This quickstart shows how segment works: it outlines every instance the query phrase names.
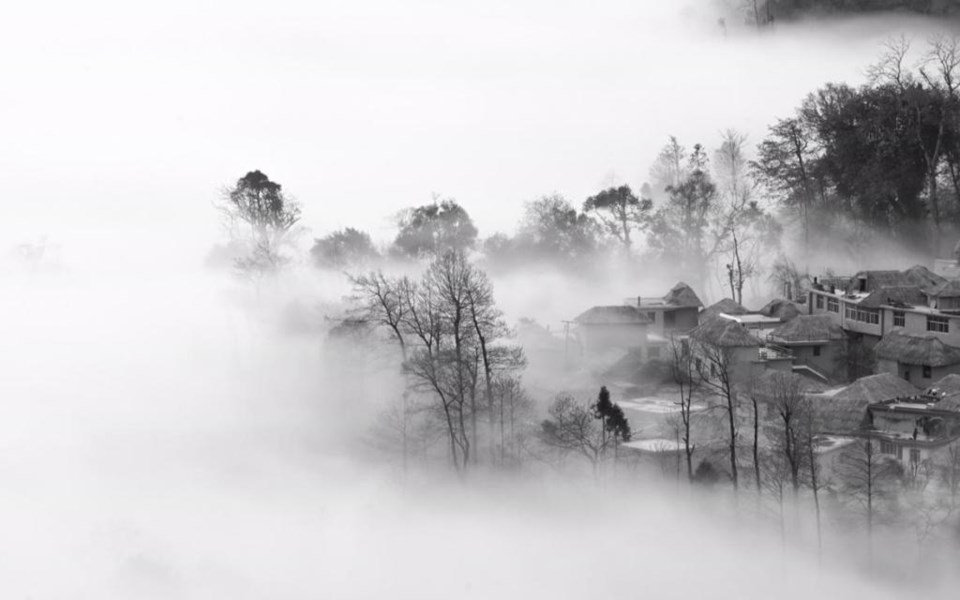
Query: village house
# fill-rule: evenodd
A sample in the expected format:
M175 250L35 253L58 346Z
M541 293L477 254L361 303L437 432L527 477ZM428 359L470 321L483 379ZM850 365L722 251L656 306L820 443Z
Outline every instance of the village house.
M699 322L702 323L718 317L722 314L729 315L742 315L750 312L748 309L730 298L724 298L719 301L701 310L699 316Z
M904 271L864 271L851 278L815 281L808 294L808 313L816 315L829 315L846 334L849 345L872 350L877 357L877 371L892 373L919 385L927 385L948 373L960 373L960 283L949 281L922 266L915 266Z
M949 374L960 373L960 348L949 345L934 335L911 335L900 329L896 329L886 334L874 348L874 353L877 359L877 371L891 373L919 386L925 387Z
M924 267L916 266L904 271L864 271L850 278L826 284L815 279L808 293L807 314L826 314L831 316L842 329L871 348L890 331L899 328L916 335L934 334L950 344L960 345L960 308L955 314L939 307L942 299L945 306L952 291L945 286L948 281Z
M633 351L645 356L648 355L647 346L648 333L653 323L647 315L632 306L616 305L618 306L595 306L573 319L577 325L582 350L586 356L596 357L615 352Z
M720 318L738 322L761 341L766 340L768 334L798 313L792 313L788 310L780 310L793 305L787 301L774 301L765 306L761 311L751 311L729 298L725 298L700 311L700 324L704 323L712 319Z
M762 315L769 317L773 317L784 323L789 321L798 316L807 312L804 305L782 298L772 300L763 307L757 312Z
M690 333L693 351L700 355L698 363L704 370L711 369L710 376L718 376L716 365L711 365L710 354L718 351L724 354L724 367L728 370L731 381L738 385L744 386L768 369L791 372L793 364L793 357L786 349L762 342L757 336L752 334L742 323L721 316L703 323Z
M857 439L870 438L870 425L868 408L872 405L918 394L920 390L897 376L887 373L882 373L861 378L846 386L808 395L817 418L818 439L823 442L817 452L823 478L828 479L837 468L844 448Z
M878 442L878 452L894 457L907 469L916 469L922 462L932 460L948 445L960 438L960 400L956 395L945 397L938 393L927 392L871 404L868 408L870 436Z
M698 325L698 314L703 305L699 298L689 286L681 282L677 284L663 297L651 298L638 296L629 299L621 305L594 306L574 319L584 354L589 357L597 358L630 352L639 360L666 358L666 349L672 335L687 333Z
M699 323L699 313L704 304L689 285L679 281L664 297L638 297L629 299L627 303L632 304L652 322L651 332L665 339L674 333L685 333L695 328Z
M828 315L799 315L768 333L767 337L768 341L789 350L795 359L795 367L805 366L809 374L822 381L827 381L844 378L845 372L844 356L845 346L845 336L841 327Z

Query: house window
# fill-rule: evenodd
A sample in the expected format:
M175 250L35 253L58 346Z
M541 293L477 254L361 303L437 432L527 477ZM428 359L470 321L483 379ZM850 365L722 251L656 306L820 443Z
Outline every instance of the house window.
M839 313L839 301L835 298L827 298L827 310L830 312Z
M893 311L893 327L905 327L905 313L902 311Z
M910 369L905 369L903 373L903 378L908 382L910 382L911 378L911 373Z
M896 448L896 455L897 459L902 461L903 459L903 447L898 445Z
M881 439L880 442L880 454L894 455L896 453L894 444L890 441Z
M818 358L821 354L821 347L819 346L814 346L813 349L813 356Z
M922 368L922 374L923 378L928 379L932 378L931 370L932 372L931 366L927 365L923 365Z
M879 324L879 309L863 308L853 305L847 304L845 307L845 315L847 319L870 324Z
M913 464L919 464L921 460L921 453L920 449L916 448L910 448L910 462Z
M656 312L651 311L646 313L647 318L653 323L657 322L656 321Z
M819 309L823 309L824 307L823 296L819 295L816 295L816 308Z
M927 331L942 333L949 333L949 321L947 317L933 316L927 316Z
M659 346L655 346L648 349L648 358L653 359L659 359L661 355L661 350Z

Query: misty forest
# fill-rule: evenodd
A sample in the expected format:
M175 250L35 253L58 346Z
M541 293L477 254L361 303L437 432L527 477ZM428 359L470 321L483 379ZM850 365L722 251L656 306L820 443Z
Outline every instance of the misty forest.
M960 590L960 179L960 3L951 0L600 2L503 2L459 8L417 0L408 5L282 2L274 8L176 4L163 14L105 2L87 10L22 8L0 65L11 98L0 117L11 143L0 155L12 185L0 228L7 252L0 261L5 415L0 431L3 536L0 589L9 598L835 598L955 598Z

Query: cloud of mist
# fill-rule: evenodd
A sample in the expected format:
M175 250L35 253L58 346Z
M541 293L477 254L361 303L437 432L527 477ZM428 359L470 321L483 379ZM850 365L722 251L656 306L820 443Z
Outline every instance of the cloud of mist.
M465 10L424 0L413 4L326 2L254 6L183 3L145 14L105 2L73 10L22 3L12 10L19 25L0 41L0 77L5 83L0 170L14 174L1 212L3 248L46 233L59 248L57 264L33 271L7 256L0 265L0 393L5 411L0 421L0 578L5 598L263 598L640 597L786 598L894 596L850 570L817 571L813 555L791 550L784 561L776 535L745 522L727 522L652 487L599 490L592 481L533 475L526 482L453 484L434 472L407 488L363 441L379 408L397 393L395 373L372 372L357 360L354 370L337 370L324 363L324 317L344 314L345 279L297 270L261 299L229 278L202 272L199 264L219 233L210 203L221 184L261 167L304 202L306 222L318 232L352 224L389 238L388 217L401 208L426 201L433 190L459 198L487 234L512 227L525 201L556 189L578 203L611 173L637 185L668 134L709 144L719 128L740 127L758 142L766 125L826 80L855 78L876 52L876 42L905 23L919 31L936 28L930 22L882 18L784 26L771 38L735 28L722 40L709 19L681 17L671 2L484 3ZM545 270L496 276L496 297L510 320L528 316L555 328L589 306L668 291L671 275L639 268L586 282ZM282 321L292 305L309 330L294 334Z
M388 373L359 383L323 367L322 337L284 333L277 315L289 296L279 292L259 305L237 303L237 283L197 271L113 278L76 269L56 274L6 274L0 287L0 327L5 333L0 386L6 414L0 422L0 479L6 491L0 500L0 525L6 533L0 572L7 597L231 598L390 597L404 598L575 597L688 597L706 594L714 598L895 597L864 579L831 568L818 575L813 553L782 551L771 528L717 516L715 498L681 500L656 482L600 488L589 479L566 479L535 470L519 480L480 477L465 485L436 473L421 473L403 487L395 471L360 441L380 401L397 392ZM340 291L325 299L333 306Z

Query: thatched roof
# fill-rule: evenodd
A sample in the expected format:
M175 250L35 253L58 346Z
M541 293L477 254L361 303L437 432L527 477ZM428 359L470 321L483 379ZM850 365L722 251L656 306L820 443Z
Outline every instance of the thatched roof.
M749 394L754 396L759 400L769 402L775 402L783 398L785 394L795 392L802 394L822 392L827 389L826 385L793 372L768 369L762 372L752 383L746 391Z
M947 395L960 394L960 375L956 374L948 374L933 384L931 388Z
M679 281L663 298L665 303L680 307L696 307L700 308L704 306L699 298L689 285Z
M935 390L942 396L940 401L937 404L937 408L943 410L960 411L960 375L954 374L948 374L939 380L931 386L931 390Z
M827 342L843 339L844 335L842 328L836 323L830 315L822 314L815 315L800 315L771 331L768 336L770 340L776 343L785 344Z
M700 313L700 318L701 322L717 317L722 313L730 315L741 315L750 312L744 307L735 301L729 298L725 298L704 309Z
M911 276L902 271L892 270L868 270L856 273L849 281L846 291L851 292L860 291L860 280L866 280L865 291L871 293L889 287L916 286Z
M900 304L913 305L922 305L926 303L926 299L920 287L912 285L906 286L894 286L884 287L872 292L858 303L860 306L867 307L876 308L882 305Z
M940 298L949 298L960 297L960 281L945 281L943 282L925 289L925 293L930 296Z
M874 351L877 357L912 365L925 365L933 367L939 367L960 364L960 348L948 345L935 336L921 336L906 333L898 329L890 332L875 346Z
M783 299L774 299L758 311L765 316L777 318L784 322L791 320L802 313L801 308L795 303L789 300Z
M648 324L651 322L649 318L635 307L627 305L619 305L617 306L596 306L591 308L575 318L574 321L579 324L586 325L621 325Z
M819 413L823 420L823 430L830 433L849 433L860 429L865 423L867 407L871 404L919 394L919 390L905 380L889 373L882 373L861 378L831 397L825 398L819 402Z
M727 319L712 319L701 324L690 332L690 336L699 341L721 347L760 347L760 341L755 337L740 323Z
M911 267L903 272L906 277L912 284L922 288L927 288L939 285L946 282L945 278L922 265L916 265Z

